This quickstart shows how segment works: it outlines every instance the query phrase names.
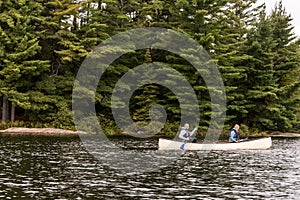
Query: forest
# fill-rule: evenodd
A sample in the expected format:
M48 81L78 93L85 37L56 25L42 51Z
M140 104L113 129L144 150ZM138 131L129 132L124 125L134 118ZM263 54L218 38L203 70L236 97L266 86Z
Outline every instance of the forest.
M51 127L67 129L74 129L72 105L72 93L76 75L82 63L92 50L103 41L117 34L134 28L157 27L171 29L185 34L200 44L209 54L221 73L226 92L226 111L225 128L229 128L236 123L241 124L255 132L267 131L300 132L300 40L294 32L291 23L292 17L285 9L281 2L275 5L271 13L266 13L265 5L256 5L256 0L96 0L6 0L0 2L0 76L1 118L0 129L14 126L29 127ZM162 63L179 71L189 81L197 95L201 116L198 130L207 130L211 115L211 103L207 88L200 75L196 73L185 60L169 52L156 49L144 49L126 54L112 64L99 82L95 103L98 119L108 132L119 132L111 110L111 96L115 85L122 76L131 69L144 63ZM157 84L149 84L137 89L131 98L130 113L133 120L141 124L149 123L149 110L153 104L163 105L167 113L167 119L163 132L169 134L180 125L180 105L171 91Z

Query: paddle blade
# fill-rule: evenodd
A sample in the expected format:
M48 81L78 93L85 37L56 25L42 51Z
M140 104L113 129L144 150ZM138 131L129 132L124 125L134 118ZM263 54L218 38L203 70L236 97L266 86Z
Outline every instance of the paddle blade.
M183 143L180 147L181 150L184 150L185 143L184 145Z

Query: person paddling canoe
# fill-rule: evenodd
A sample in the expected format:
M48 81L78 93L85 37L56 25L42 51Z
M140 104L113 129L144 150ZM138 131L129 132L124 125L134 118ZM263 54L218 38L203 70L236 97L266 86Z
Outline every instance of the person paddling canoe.
M239 129L239 125L237 124L236 123L233 129L231 129L229 137L229 141L230 143L239 142L240 138L239 140L239 135L240 135L238 131Z
M187 129L189 129L189 124L187 123L185 123L183 127L182 126L181 130L179 134L179 138L183 141L185 142L189 142L196 143L197 141L198 140L194 137L191 136L196 132L197 128L193 128L195 129L191 132Z

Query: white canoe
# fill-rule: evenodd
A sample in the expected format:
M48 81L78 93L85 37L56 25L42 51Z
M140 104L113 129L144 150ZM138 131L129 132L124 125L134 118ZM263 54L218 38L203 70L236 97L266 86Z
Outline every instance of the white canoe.
M209 143L211 144L203 143L186 143L184 146L184 150L261 150L270 148L272 146L272 142L271 137L266 137L268 138L262 138L253 140L249 140L237 143ZM180 146L184 143L183 142L171 140L163 139L159 139L159 150L180 150Z

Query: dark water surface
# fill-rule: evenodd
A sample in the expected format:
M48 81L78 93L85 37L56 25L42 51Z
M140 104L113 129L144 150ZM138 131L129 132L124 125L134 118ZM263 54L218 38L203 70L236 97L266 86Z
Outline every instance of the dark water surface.
M0 199L300 199L300 139L273 139L273 145L270 150L258 151L241 151L211 152L204 157L195 152L188 152L182 157L168 166L156 172L134 173L122 173L100 164L84 147L78 137L20 136L0 136ZM112 140L121 146L138 147L134 150L149 151L156 151L158 139L139 140L126 138L117 138Z

